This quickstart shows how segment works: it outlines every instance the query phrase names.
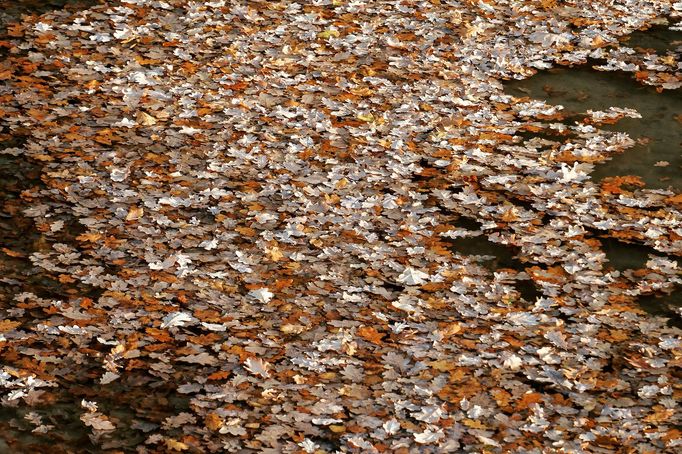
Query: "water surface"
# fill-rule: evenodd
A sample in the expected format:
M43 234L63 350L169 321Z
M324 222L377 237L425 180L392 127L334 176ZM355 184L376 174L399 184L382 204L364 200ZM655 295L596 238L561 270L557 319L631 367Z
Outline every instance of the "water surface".
M637 31L622 38L621 43L642 53L656 53L663 54L672 51L679 51L682 44L682 31L671 30L667 25L658 25L645 30Z
M582 117L589 110L607 110L610 106L636 109L641 115L641 119L625 118L612 125L603 125L603 129L628 133L638 144L597 167L591 175L592 180L599 181L606 177L629 175L638 175L651 189L682 189L682 90L667 90L659 94L655 88L638 83L630 74L619 72L601 72L586 67L558 68L539 73L530 78L518 81L511 81L506 84L507 93L517 96L525 96L545 100L550 104L564 106L566 113Z

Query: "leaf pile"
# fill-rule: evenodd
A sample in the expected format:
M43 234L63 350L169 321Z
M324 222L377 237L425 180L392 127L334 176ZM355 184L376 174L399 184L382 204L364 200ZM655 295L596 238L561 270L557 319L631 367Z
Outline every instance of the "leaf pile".
M665 16L679 21L682 3L670 1L522 1L408 0L392 2L351 0L261 1L125 0L73 14L55 12L8 27L8 57L0 66L3 135L24 130L27 143L3 151L42 163L44 185L22 191L26 211L50 246L31 254L32 263L61 284L95 288L98 295L55 298L26 291L3 303L0 331L2 406L35 407L26 419L34 432L59 437L48 416L50 407L70 398L93 443L103 450L130 449L139 452L539 452L544 449L572 452L673 452L680 444L680 330L638 309L638 296L672 291L681 280L676 258L682 250L682 196L672 190L648 190L630 175L595 184L588 178L594 165L634 145L628 135L599 129L600 124L639 114L626 109L592 112L582 119L564 118L561 107L504 94L501 79L529 77L538 69L601 58L604 69L633 71L641 81L666 89L680 87L679 54L641 56L619 45L618 38ZM610 267L598 238L608 237L652 248L646 268L620 271ZM523 269L485 266L485 257L457 252L457 239L479 237L515 250ZM82 226L72 239L67 234L73 218ZM530 285L537 296L523 296Z

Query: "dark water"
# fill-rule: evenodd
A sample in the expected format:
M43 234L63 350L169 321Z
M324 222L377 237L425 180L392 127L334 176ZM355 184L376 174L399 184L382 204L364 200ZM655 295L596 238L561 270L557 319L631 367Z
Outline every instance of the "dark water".
M653 53L664 54L671 51L679 51L682 44L682 31L675 31L664 25L659 25L646 30L635 32L621 39L622 45L632 48L641 53Z
M22 191L41 186L41 166L24 158L0 153L0 245L5 249L0 254L0 309L11 307L14 295L26 291L34 293L42 297L66 299L75 295L93 293L85 288L70 288L48 277L34 267L28 258L30 253L51 248L50 243L33 227L33 221L22 214L25 203L21 198ZM54 394L55 401L47 401L30 408L20 408L0 406L0 454L11 453L38 453L55 454L76 452L73 447L78 446L78 452L98 452L88 436L90 432L79 419L81 412L77 396ZM95 0L0 0L0 40L4 34L8 25L21 20L24 15L39 14L55 9L74 11L100 3ZM0 150L22 146L23 137L3 129L0 121ZM40 415L43 424L53 425L55 429L43 435L31 431L36 427L25 418L31 414ZM40 318L46 314L29 312L26 317ZM6 54L0 53L0 59Z
M449 241L452 251L459 254L474 257L482 266L490 271L495 271L506 268L518 271L524 270L525 266L518 258L519 249L512 247L492 242L484 234L472 237L467 237L454 239ZM514 286L520 297L527 303L531 304L535 302L542 294L530 279L520 279L515 282ZM477 230L478 227L465 227L471 230ZM472 221L467 221L466 224L472 224Z
M612 238L604 237L600 237L601 247L607 258L610 266L616 270L623 271L630 269L638 269L645 268L647 262L650 254L662 256L651 248L643 245L622 242Z
M649 188L666 189L670 187L682 190L682 90L669 90L659 93L652 87L641 85L629 74L618 72L600 72L587 67L551 69L521 81L512 81L506 84L507 93L517 96L529 96L533 98L546 100L550 104L563 106L567 112L581 117L588 110L606 110L610 107L624 107L636 109L641 115L641 119L625 118L612 125L603 125L603 129L628 133L636 141L637 145L605 163L597 165L591 176L593 180L599 181L606 177L629 175L639 175Z

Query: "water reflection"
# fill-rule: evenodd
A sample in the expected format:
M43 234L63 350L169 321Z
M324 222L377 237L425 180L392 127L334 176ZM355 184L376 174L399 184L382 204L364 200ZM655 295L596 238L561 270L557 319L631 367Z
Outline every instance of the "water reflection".
M648 295L640 297L638 300L639 305L650 314L670 318L668 325L682 328L682 289L676 288L674 292L662 295Z
M628 269L638 269L645 268L650 254L658 255L652 248L642 245L622 242L613 238L604 237L600 238L602 252L606 253L606 257L610 266L619 271L624 271Z
M641 85L628 74L617 72L599 72L586 67L558 68L543 72L524 80L507 82L506 92L515 96L529 96L533 98L546 100L551 104L564 106L569 115L582 114L589 110L605 110L612 106L634 108L642 115L641 119L624 118L613 125L604 125L603 129L628 133L638 143L635 147L596 167L591 176L595 182L610 176L635 175L640 176L649 188L667 189L671 186L678 189L682 188L680 172L682 165L682 90L666 91L660 94L652 87Z
M627 274L633 279L632 271L646 268L646 263L650 259L650 255L661 256L658 252L647 246L619 241L613 238L600 237L601 247L607 257L609 266ZM650 314L669 318L669 325L682 328L682 311L682 289L676 288L671 293L659 294L650 294L639 297L636 302Z
M0 429L2 433L0 440L0 453L38 453L55 454L72 452L59 447L60 445L79 446L81 452L95 452L96 447L87 436L89 432L79 419L81 409L71 401L50 404L47 410L41 406L14 408L0 407ZM32 432L36 427L32 421L36 416L40 418L42 424L54 426L60 430L52 430L45 434Z

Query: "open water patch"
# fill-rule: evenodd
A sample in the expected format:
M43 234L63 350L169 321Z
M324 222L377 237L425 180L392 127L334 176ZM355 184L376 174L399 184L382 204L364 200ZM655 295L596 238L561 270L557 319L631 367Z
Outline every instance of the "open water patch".
M452 252L472 258L488 271L493 272L505 269L511 269L521 273L522 278L516 280L514 286L523 300L530 303L535 302L537 298L542 296L542 292L536 287L531 278L524 273L525 264L519 259L520 248L490 241L487 236L479 231L481 225L473 219L462 217L455 223L459 227L474 232L480 232L476 235L449 239L448 243Z
M670 29L667 25L659 24L648 29L634 32L622 38L621 44L632 48L641 53L654 53L679 52L682 47L682 31Z
M682 328L682 291L678 286L673 292L661 294L651 294L641 297L637 300L639 305L650 314L669 318L669 325Z
M627 133L636 142L635 146L605 162L597 165L590 176L596 183L607 177L630 175L635 175L641 178L650 189L682 188L682 178L680 174L682 167L682 90L668 90L659 94L655 88L638 83L631 75L620 72L605 72L597 71L588 66L568 68L557 68L545 71L523 80L511 81L506 84L507 93L517 96L525 96L544 100L550 104L563 106L567 116L586 116L588 110L605 110L611 107L631 108L641 113L642 119L624 118L614 124L600 125L602 129Z

